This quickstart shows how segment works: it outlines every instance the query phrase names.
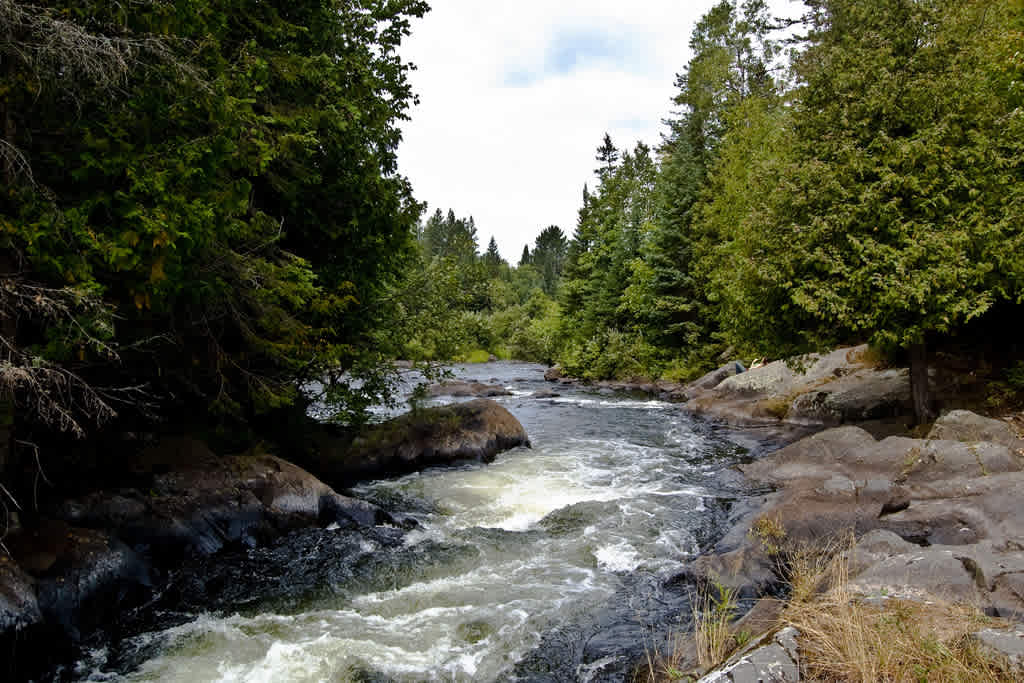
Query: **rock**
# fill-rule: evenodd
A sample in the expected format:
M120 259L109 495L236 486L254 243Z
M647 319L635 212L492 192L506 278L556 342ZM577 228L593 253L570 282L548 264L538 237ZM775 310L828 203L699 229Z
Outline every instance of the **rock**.
M493 461L497 454L521 446L529 447L529 440L524 428L508 410L488 399L477 399L469 402L429 408L413 412L368 429L346 448L324 442L313 469L324 479L341 488L360 480L419 471L431 466L446 465L462 460Z
M1004 657L1017 672L1024 675L1024 631L1020 628L1007 630L985 629L972 634L973 639L985 650L997 656Z
M0 634L6 634L13 631L20 631L43 621L37 598L33 579L24 572L6 553L0 552Z
M913 552L918 547L906 541L894 532L882 529L876 529L863 536L847 555L849 571L851 575L856 575L873 565L894 556Z
M556 365L552 367L545 371L544 376L544 380L551 382L557 381L563 377L563 371L561 367Z
M499 361L499 358L495 355L493 354L489 354L488 358L488 362L491 363Z
M942 415L934 424L928 435L928 439L953 440L971 443L978 442L990 442L1004 446L1017 456L1024 456L1024 442L1008 424L1002 421L983 417L964 410L955 410Z
M874 597L896 598L923 601L936 597L951 602L982 604L986 602L985 589L979 586L974 574L954 549L940 547L936 548L916 548L910 552L885 558L869 566L849 581L848 587L853 592Z
M770 456L738 468L751 480L775 485L797 481L823 481L837 474L848 474L839 464L874 446L877 441L866 431L858 427L849 426L830 429L800 440L783 448Z
M812 389L794 398L786 418L792 420L800 420L820 424L839 424L887 418L908 414L912 411L908 369L874 370L867 369L844 376L818 389Z
M719 385L724 380L737 374L739 370L735 362L730 362L690 383L686 388L694 392L713 389Z
M719 554L713 553L700 556L686 566L683 573L674 580L684 580L699 584L716 583L736 591L739 598L744 599L761 597L773 586L779 582L775 572L776 563L752 543L733 550Z
M811 354L784 361L777 361L743 372L737 372L733 362L686 386L687 408L697 413L706 414L740 425L762 424L781 421L796 425L828 426L861 421L887 419L907 414L909 410L909 381L906 369L877 369L870 361L867 346L838 349L826 354Z
M756 591L762 589L755 577L766 568L755 551L762 539L745 531L755 529L763 518L785 531L785 543L819 542L852 533L862 537L848 555L852 589L876 598L895 596L919 600L931 597L974 604L996 614L1015 618L1024 614L1024 510L1019 502L1024 496L1024 462L1003 443L889 437L878 441L860 427L846 426L826 430L785 447L771 455L738 468L753 482L779 487L778 491L760 497L761 509L747 513L726 536L736 545L721 559L700 558L695 567L736 576ZM949 431L953 424L980 425L996 438L1008 436L999 423L992 424L969 414L961 414L942 427ZM955 436L964 432L942 431L940 436Z
M73 525L109 530L139 551L162 562L174 562L177 557L190 553L212 554L231 544L255 547L289 529L334 522L359 525L370 525L391 520L384 512L368 504L342 496L307 471L285 460L267 454L217 457L202 442L183 438L167 440L143 454L135 467L139 472L148 471L150 478L144 488L97 492L62 504L60 516Z
M551 391L537 391L532 394L532 397L538 399L545 399L556 398L562 396L559 393Z
M428 393L432 396L477 397L496 397L513 395L501 385L489 385L476 382L454 381L431 385L428 389Z
M408 360L396 360L392 362L393 367L398 370L412 370L415 366L413 362Z
M769 639L760 641L730 658L723 666L700 679L698 683L773 683L796 682L800 680L799 667L799 655L797 639L800 633L791 627L786 627Z
M9 541L12 554L21 566L29 568L35 576L39 612L47 622L60 625L70 638L77 641L83 633L116 619L121 604L126 601L137 605L148 592L151 582L148 567L134 551L104 532L72 527L61 521L47 521L30 531L26 531Z

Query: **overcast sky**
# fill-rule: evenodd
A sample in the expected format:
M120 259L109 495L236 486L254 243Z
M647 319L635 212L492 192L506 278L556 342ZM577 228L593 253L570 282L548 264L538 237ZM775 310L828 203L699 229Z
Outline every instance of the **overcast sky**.
M410 178L417 198L428 203L429 214L437 208L475 217L481 250L494 234L503 256L515 265L525 245L545 227L554 223L572 235L584 182L592 182L595 151L607 130L618 148L631 147L640 139L655 147L663 129L661 120L671 112L675 76L690 59L688 43L695 22L718 0L520 0L513 2L470 0L432 0L433 10L414 25L401 54L419 67L410 77L421 102L403 127L404 140L399 152L400 171ZM797 15L800 2L773 0L777 13Z

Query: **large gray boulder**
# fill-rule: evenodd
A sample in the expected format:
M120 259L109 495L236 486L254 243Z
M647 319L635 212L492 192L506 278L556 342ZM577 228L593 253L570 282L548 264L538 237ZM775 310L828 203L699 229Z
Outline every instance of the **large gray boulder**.
M417 410L366 430L347 447L323 443L313 469L327 482L340 487L348 486L359 480L409 473L432 466L445 465L467 460L490 462L500 453L521 446L530 447L529 438L521 423L504 407L489 399L478 399L468 402Z
M1024 457L1024 440L1004 421L983 417L965 410L955 410L942 415L934 424L928 435L929 439L953 440L971 443L984 442L999 444L1009 449L1017 456Z
M810 422L816 424L841 424L907 415L912 410L908 369L865 369L838 378L817 388L811 388L794 399L786 415L789 420Z
M1006 630L986 629L977 632L972 635L973 640L984 650L996 656L1005 658L1016 673L1024 678L1024 629L1019 627Z

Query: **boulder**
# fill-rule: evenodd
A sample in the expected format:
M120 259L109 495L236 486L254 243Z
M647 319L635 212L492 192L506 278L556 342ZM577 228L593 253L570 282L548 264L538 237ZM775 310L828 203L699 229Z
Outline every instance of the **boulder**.
M889 369L885 370L862 370L835 380L816 389L812 389L794 398L786 417L791 420L806 421L816 424L841 424L886 418L909 414L912 410L908 369Z
M1024 460L1009 448L1015 444L999 422L963 413L945 421L933 434L944 437L967 436L966 441L937 438L890 437L877 441L865 430L851 425L829 429L791 444L768 456L738 468L751 482L777 487L778 491L759 497L760 508L737 521L737 528L725 535L735 544L725 556L702 558L693 567L735 577L728 585L747 585L758 591L770 583L757 547L764 542L756 529L762 519L784 532L783 544L818 543L853 533L862 538L848 554L852 589L870 595L924 599L928 596L976 604L995 614L1016 618L1024 613L1024 511L1019 502L1024 496ZM981 432L1004 443L973 440Z
M800 659L797 639L800 634L795 628L787 627L772 635L761 638L728 659L725 664L700 679L698 683L795 683L801 680L799 663Z
M498 453L521 446L530 447L529 439L520 422L505 408L486 398L467 402L418 410L368 429L346 448L323 444L314 471L328 482L344 488L359 480L408 473L439 465L446 465L465 460L492 462Z
M717 584L735 591L738 597L745 599L757 598L766 594L779 581L776 573L777 563L754 544L746 544L736 549L722 553L713 553L702 555L687 565L675 581L685 581L702 585Z
M13 557L21 567L34 576L39 612L48 623L59 625L72 640L79 640L83 633L116 619L120 605L126 600L136 604L148 593L151 583L148 566L134 551L105 532L73 527L61 521L47 521L32 530L23 532L9 541Z
M563 377L563 371L561 367L556 365L546 370L544 374L544 378L546 381L553 382L557 381Z
M168 439L143 454L135 466L138 476L148 472L144 487L98 492L63 503L59 515L74 526L107 529L139 551L164 562L186 554L212 554L229 545L257 546L285 531L315 524L373 525L391 520L385 513L369 504L342 496L302 468L274 456L264 454L218 457L201 442L186 438Z
M955 410L942 415L934 424L928 435L928 439L953 440L971 443L980 442L988 442L1003 445L1017 456L1024 457L1024 439L1020 438L1010 425L1003 421L983 417L965 410Z
M41 622L42 617L37 598L33 579L21 569L15 561L4 552L0 552L0 635L25 629Z
M739 425L751 425L784 422L793 425L818 427L892 418L909 414L910 408L908 370L876 368L872 362L866 345L843 348L824 354L812 354L775 362L739 373L735 363L730 363L686 386L687 408L694 412L705 414Z
M1018 627L1006 630L986 629L977 632L972 635L974 641L984 650L992 654L1006 659L1016 674L1024 676L1024 629Z
M433 385L428 388L428 393L432 396L473 397L496 397L513 395L501 385L485 384L477 382L452 381Z
M730 362L706 374L700 378L688 384L685 388L692 392L696 392L713 389L726 379L739 373L739 368L736 362Z

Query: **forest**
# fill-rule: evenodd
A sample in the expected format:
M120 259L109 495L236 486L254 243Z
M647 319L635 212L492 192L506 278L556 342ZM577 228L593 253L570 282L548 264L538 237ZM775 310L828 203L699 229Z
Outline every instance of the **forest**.
M1024 384L1017 343L1024 282L1024 91L1023 14L1019 0L953 3L930 0L811 0L803 17L787 21L770 16L765 1L721 1L700 20L689 39L693 57L680 71L661 144L619 147L607 134L597 147L595 181L583 186L577 224L570 232L549 225L513 266L502 259L492 238L481 255L480 227L454 209L427 211L397 165L402 123L416 99L397 47L429 7L419 0L137 2L1 0L0 158L5 190L0 197L0 306L3 316L0 380L4 433L0 461L23 461L40 444L147 425L190 425L241 441L257 437L257 417L326 401L349 423L388 394L395 378L391 360L481 360L491 356L561 364L565 372L587 379L638 377L689 379L716 365L719 355L780 358L856 340L912 361L920 415L929 411L922 381L932 350L1000 335L1000 380L1013 390Z
M579 197L576 225L521 225L532 238L513 263L468 206L427 206L402 167L401 145L419 100L404 49L431 9L425 0L0 0L0 678L7 680L694 680L746 645L785 650L795 680L1019 680L1024 578L1024 80L1024 0L803 0L799 16L774 17L766 0L716 0L692 29L657 144L596 135L592 175L559 179ZM471 26L499 3L471 3L447 18ZM546 22L556 4L536 3Z
M929 412L925 378L930 350L971 349L970 354L998 356L996 379L1013 392L1024 388L1019 344L1024 258L1024 109L1023 13L1019 2L816 0L802 19L788 23L769 15L766 2L720 2L701 19L689 41L694 56L677 77L676 108L665 116L668 129L659 147L618 148L607 134L596 151L596 185L584 186L577 224L561 259L530 262L528 248L517 268L474 288L481 296L471 297L466 280L456 284L461 300L473 300L448 322L446 338L532 360L558 363L571 375L593 380L638 377L690 380L715 366L719 356L782 358L848 343L870 342L882 352L913 365L919 417ZM545 276L529 298L522 289L541 274ZM539 238L533 253L548 254L548 241ZM500 295L512 284L518 299Z

